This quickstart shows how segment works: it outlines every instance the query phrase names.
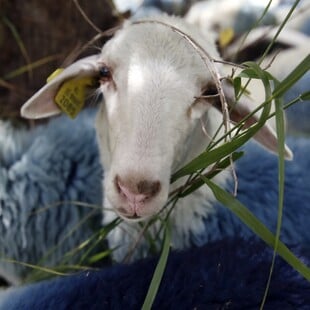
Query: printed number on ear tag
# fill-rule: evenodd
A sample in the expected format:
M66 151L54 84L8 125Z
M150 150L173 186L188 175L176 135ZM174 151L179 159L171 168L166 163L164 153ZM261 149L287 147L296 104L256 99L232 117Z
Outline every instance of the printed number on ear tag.
M60 87L55 97L55 101L59 108L71 118L75 118L82 109L84 105L85 101L86 93L86 88L90 87L94 85L94 79L91 77L85 77L81 78L75 78L65 81ZM63 69L59 68L48 77L47 82L51 81L53 79L63 71Z

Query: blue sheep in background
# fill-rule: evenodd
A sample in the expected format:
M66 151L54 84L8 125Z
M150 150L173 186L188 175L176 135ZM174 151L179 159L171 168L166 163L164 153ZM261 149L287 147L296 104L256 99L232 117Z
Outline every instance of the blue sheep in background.
M193 0L189 1L179 0L145 0L129 1L115 0L115 4L118 10L122 12L129 10L135 18L149 16L165 12L169 14L179 15L181 16L185 15L188 20L202 27L206 24L215 30L220 31L231 27L234 31L236 35L241 35L249 30L253 25L262 15L268 1L243 0L234 1L228 0L213 0L201 1ZM281 23L291 8L295 1L293 0L281 0L279 1L273 1L270 8L261 21L259 26L266 25L274 26ZM289 22L288 27L300 31L309 36L310 34L310 10L306 0L302 0L298 5L293 17ZM214 14L214 11L221 11L221 14Z
M249 38L246 33L254 24L263 12L267 3L263 1L262 2L243 0L245 1L231 1L227 0L215 1L199 1L193 4L185 16L187 21L198 26L202 29L207 29L210 27L217 31L218 36L228 29L233 29L233 38L230 39L223 48L223 58L229 60L234 59L235 52L239 51L239 61L255 60L260 58L262 52L261 48L270 42L275 32L272 27L281 24L291 8L295 1L280 1L273 3L257 29L251 32ZM279 80L283 80L306 55L309 54L310 46L310 8L307 1L301 1L278 38L275 49L277 54L280 45L283 49L273 62L273 66L267 70L276 76ZM288 127L288 133L296 135L308 135L310 132L310 123L307 116L310 116L310 109L309 100L303 100L287 109ZM308 71L284 96L284 102L287 103L309 90L310 80L310 75ZM248 47L248 51L243 59L242 57L244 47L239 50L242 41L244 46L253 44L252 48ZM269 64L274 55L274 53L265 61L265 65ZM256 33L252 42L246 43L253 34ZM213 14L217 10L221 10L221 14ZM270 27L260 27L265 25Z
M310 100L304 100L292 105L286 111L288 123L288 132L293 134L293 133L301 135L305 135L309 136L310 132L310 123L309 119L310 113ZM308 72L296 83L294 87L287 92L284 96L284 101L289 102L309 90L310 80L310 72Z
M170 254L163 278L154 302L152 309L258 309L262 301L270 268L270 262L272 258L272 250L261 242L254 240L245 241L234 238L212 243L202 247ZM0 292L0 310L28 310L55 309L59 310L72 309L78 310L87 309L93 310L106 309L141 309L156 265L157 259L145 259L129 265L119 265L98 271L90 271L22 287L10 289L6 292ZM309 309L310 301L310 282L304 279L281 259L277 258L264 309ZM301 247L294 247L294 253L306 263L310 263L309 248L306 250Z
M20 264L6 263L6 259L11 259L30 264L37 264L42 261L45 266L54 266L61 263L64 254L71 250L91 236L93 232L101 227L101 209L102 193L101 189L102 169L98 159L98 153L94 130L92 126L94 111L89 110L79 115L77 123L64 118L55 119L48 124L39 126L29 131L24 128L16 128L8 121L0 121L0 251L1 255L0 264L0 274L10 283L17 284L25 277L27 269ZM93 208L77 204L78 202L93 205ZM75 262L79 261L76 256Z

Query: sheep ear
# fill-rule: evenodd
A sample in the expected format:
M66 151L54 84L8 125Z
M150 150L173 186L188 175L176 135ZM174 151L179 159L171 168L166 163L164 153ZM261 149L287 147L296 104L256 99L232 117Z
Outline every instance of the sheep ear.
M62 84L66 81L74 78L91 77L96 75L98 71L97 58L99 57L94 55L79 60L72 64L66 68L37 92L23 105L21 109L21 113L22 117L31 119L35 119L53 116L61 113L61 110L55 102L55 97L58 91Z
M230 120L235 123L239 122L256 108L255 102L245 95L236 103L234 91L232 86L229 83L225 82L222 85L226 100L229 106L230 114ZM272 152L277 154L278 148L278 143L277 136L275 131L271 125L271 122L267 121L261 129L257 133L254 137L258 142ZM216 96L215 86L212 86L207 92L207 97L206 101L210 106L210 104L215 107L220 111L222 111L222 106L218 96ZM244 128L247 128L256 123L259 119L259 115L255 114L244 123ZM289 160L293 159L293 154L287 145L285 145L285 158Z

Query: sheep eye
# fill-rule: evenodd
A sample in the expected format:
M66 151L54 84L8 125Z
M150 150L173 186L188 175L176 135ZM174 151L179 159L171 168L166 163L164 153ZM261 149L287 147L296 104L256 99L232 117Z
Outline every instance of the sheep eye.
M99 68L99 74L100 80L104 82L110 80L111 78L111 73L110 69L106 66L103 66Z

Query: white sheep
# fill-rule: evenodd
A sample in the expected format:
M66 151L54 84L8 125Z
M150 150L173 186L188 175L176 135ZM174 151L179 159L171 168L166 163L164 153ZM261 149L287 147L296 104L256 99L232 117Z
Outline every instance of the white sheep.
M213 97L196 100L201 94L214 95L222 89L229 105L232 106L235 100L232 87L227 83L216 84L213 69L217 75L221 70L221 64L209 61L211 68L207 68L198 50L179 32L184 32L202 47L212 59L219 59L211 31L209 37L205 37L193 26L186 24L184 20L173 17L156 17L156 21L148 19L137 22L127 21L119 31L104 46L100 54L81 59L67 68L25 103L21 112L25 118L40 118L58 114L62 111L55 103L54 99L62 83L68 80L88 76L97 77L100 83L99 90L104 96L97 118L96 125L102 163L105 173L103 185L105 195L104 208L112 208L115 212L105 211L105 222L108 223L119 215L125 220L108 237L111 248L120 247L113 253L116 260L122 260L139 235L139 221L147 219L161 211L167 201L169 193L181 185L184 178L170 185L171 174L202 152L210 142L223 120L220 100ZM199 235L204 229L203 218L211 212L215 198L207 186L203 186L189 196L179 200L171 215L172 229L172 243L175 248L189 247L189 235ZM254 138L273 152L277 151L277 139L274 131L267 123ZM235 106L231 115L231 121L238 121L250 112L256 105L244 95ZM214 178L218 185L224 185L230 177L230 173L222 172ZM291 159L291 151L286 146L286 157ZM247 123L250 125L257 120L255 116ZM142 255L137 249L136 256Z
M270 4L270 1L242 0L237 1L223 0L209 0L205 1L199 1L191 6L186 15L185 18L189 23L194 24L204 30L213 29L220 33L222 31L226 31L230 29L234 31L235 35L239 36L251 29L251 28L259 19L263 18L259 23L260 26L265 25L276 26L281 24L295 3L295 1L285 1L273 0ZM294 29L309 34L309 17L310 9L308 1L301 0L298 4L285 27L288 29ZM268 11L263 13L267 6L270 5ZM214 12L221 12L221 14L217 14Z

